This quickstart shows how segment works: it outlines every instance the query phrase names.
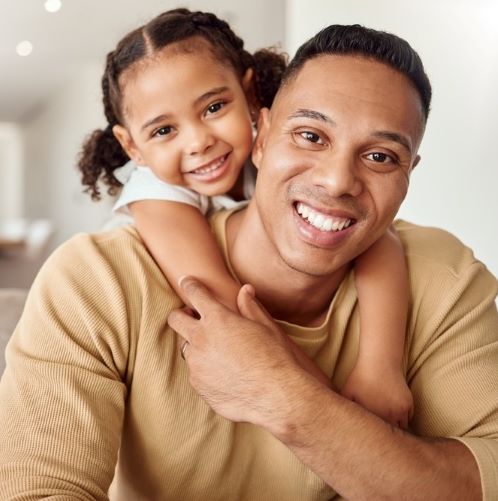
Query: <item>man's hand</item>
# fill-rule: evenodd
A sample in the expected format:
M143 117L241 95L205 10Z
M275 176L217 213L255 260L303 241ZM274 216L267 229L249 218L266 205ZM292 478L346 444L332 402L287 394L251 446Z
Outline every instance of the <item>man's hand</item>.
M281 411L294 403L289 397L289 388L297 389L301 378L312 375L327 385L327 378L299 348L292 343L255 299L253 287L242 286L237 299L240 315L233 312L217 301L205 286L193 278L183 278L180 285L186 297L196 310L197 316L187 309L172 311L168 319L169 325L189 343L185 350L185 358L189 366L190 382L193 387L217 413L233 421L247 421L271 428L275 408Z

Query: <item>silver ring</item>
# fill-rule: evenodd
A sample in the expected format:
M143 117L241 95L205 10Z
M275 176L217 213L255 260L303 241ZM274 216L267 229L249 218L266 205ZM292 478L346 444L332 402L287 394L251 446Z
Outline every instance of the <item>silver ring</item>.
M182 359L186 360L185 359L185 353L187 348L189 344L189 342L185 340L181 347L180 352Z

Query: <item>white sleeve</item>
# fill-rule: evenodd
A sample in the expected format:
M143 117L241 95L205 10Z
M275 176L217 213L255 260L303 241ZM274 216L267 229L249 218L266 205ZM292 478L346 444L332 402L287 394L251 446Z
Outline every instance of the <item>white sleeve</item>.
M142 166L136 166L131 172L128 179L126 181L119 197L113 208L114 213L130 214L128 204L136 201L145 200L161 200L179 202L188 204L197 208L205 215L208 209L209 203L208 197L201 195L194 191L181 186L172 185L165 182L156 177L150 168Z

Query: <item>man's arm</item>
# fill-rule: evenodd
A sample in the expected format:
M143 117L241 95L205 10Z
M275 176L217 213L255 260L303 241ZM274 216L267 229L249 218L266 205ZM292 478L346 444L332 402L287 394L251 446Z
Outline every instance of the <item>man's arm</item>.
M120 289L112 272L102 261L93 259L96 254L86 237L79 237L50 258L42 270L29 295L23 315L6 351L7 366L0 384L0 499L39 499L53 496L62 499L107 499L107 491L113 476L121 435L126 389L123 379L127 358L126 300L119 293Z
M320 384L299 367L283 340L281 332L236 315L214 301L202 285L189 279L183 281L184 290L200 315L200 320L178 311L170 315L169 324L190 342L187 352L191 383L215 411L233 421L248 421L266 428L295 452L297 456L344 497L352 500L375 499L456 499L481 499L481 480L477 463L469 449L457 440L446 439L436 440L417 437L393 428L372 414ZM495 408L489 438L484 440L498 459L498 416ZM497 324L496 311L488 307L489 315L479 319L496 334ZM495 363L484 370L494 371L498 360L498 343L495 341L491 360Z

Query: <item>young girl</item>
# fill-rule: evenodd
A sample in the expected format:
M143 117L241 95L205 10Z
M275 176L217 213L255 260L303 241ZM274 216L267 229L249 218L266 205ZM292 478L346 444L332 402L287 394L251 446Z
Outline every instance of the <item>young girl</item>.
M108 56L102 82L104 110L109 125L103 130L96 130L85 142L79 164L83 183L94 200L100 198L98 183L101 178L108 186L111 195L125 182L115 209L130 212L145 244L172 286L182 296L176 284L181 276L192 275L202 280L225 305L237 311L236 298L240 286L228 272L205 217L208 211L222 207L228 208L252 195L255 176L251 164L246 163L252 147L253 125L262 107L270 107L285 69L284 57L266 49L250 55L227 24L212 14L176 9L160 15L144 26L125 36ZM356 261L355 269L360 308L361 336L357 363L342 392L394 424L406 426L412 406L411 395L403 376L402 359L408 300L407 274L401 245L394 231L390 231ZM291 343L299 363L323 382L329 384L324 375L303 352Z

